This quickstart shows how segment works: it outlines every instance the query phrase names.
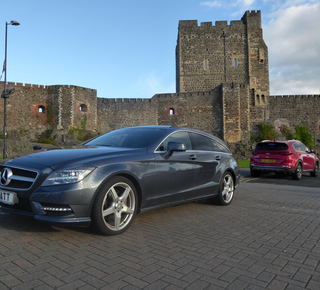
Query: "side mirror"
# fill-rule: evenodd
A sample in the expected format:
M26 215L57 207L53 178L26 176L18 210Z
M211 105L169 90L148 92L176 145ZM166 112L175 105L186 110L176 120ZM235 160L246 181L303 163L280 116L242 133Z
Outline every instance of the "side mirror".
M186 147L185 144L178 142L172 142L172 141L168 143L168 149L164 156L164 157L168 158L168 157L172 156L173 152L178 151L183 152L181 151L186 151Z

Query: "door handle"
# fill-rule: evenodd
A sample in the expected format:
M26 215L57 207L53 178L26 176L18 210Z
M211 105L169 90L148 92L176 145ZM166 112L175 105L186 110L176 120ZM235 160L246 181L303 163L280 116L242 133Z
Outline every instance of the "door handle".
M219 155L218 155L214 158L217 160L221 160L221 156Z
M189 160L196 160L196 155L190 155L189 158Z

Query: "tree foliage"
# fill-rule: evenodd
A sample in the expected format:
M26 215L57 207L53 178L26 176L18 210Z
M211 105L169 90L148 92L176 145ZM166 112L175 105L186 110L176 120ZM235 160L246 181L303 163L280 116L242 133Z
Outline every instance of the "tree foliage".
M299 126L295 126L296 135L296 139L300 141L306 145L307 147L312 148L314 143L313 143L314 141L312 136L309 132L306 126L301 125Z
M259 123L258 126L259 130L259 134L257 138L256 138L258 142L262 141L263 140L272 140L277 139L277 134L273 125L266 123L268 124L263 123Z

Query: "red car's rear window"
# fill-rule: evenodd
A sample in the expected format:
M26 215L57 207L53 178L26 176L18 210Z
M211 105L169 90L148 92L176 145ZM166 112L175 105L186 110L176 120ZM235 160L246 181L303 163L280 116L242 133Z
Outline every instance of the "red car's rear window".
M270 142L271 143L267 142L263 143L258 143L255 149L255 150L259 150L263 151L265 150L272 151L270 150L277 151L285 150L289 149L289 147L288 145L284 143Z

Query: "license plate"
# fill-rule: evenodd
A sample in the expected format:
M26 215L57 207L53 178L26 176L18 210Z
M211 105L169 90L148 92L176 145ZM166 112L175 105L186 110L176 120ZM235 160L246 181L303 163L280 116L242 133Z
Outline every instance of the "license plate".
M0 192L0 202L11 205L13 205L17 203L18 203L18 198L16 193L15 192L1 191Z
M261 161L264 163L274 163L277 161L274 159L262 159Z

